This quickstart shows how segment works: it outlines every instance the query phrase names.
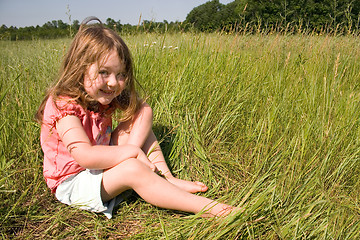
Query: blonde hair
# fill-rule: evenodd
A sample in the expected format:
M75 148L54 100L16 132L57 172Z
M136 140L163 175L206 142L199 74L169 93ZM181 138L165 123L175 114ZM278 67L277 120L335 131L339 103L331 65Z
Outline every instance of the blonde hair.
M122 111L121 118L124 121L130 119L136 112L142 103L135 89L135 84L136 80L133 71L133 63L130 51L121 37L112 30L105 27L101 24L91 25L81 24L79 31L75 36L65 57L61 66L58 80L55 85L50 88L38 110L36 116L36 120L40 123L42 122L44 109L47 99L51 96L55 104L58 99L62 97L69 97L86 109L94 111L99 111L100 104L88 95L84 88L84 76L89 66L96 63L101 67L101 62L107 54L114 50L119 54L119 58L125 64L126 78L126 87L110 104L111 110L119 109Z

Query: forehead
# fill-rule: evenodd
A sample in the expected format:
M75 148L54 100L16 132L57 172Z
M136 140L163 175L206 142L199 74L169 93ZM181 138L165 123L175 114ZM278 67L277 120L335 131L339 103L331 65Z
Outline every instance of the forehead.
M99 64L98 62L99 67L125 67L124 61L121 59L120 58L118 52L114 50L113 50L107 54L104 54L100 59Z

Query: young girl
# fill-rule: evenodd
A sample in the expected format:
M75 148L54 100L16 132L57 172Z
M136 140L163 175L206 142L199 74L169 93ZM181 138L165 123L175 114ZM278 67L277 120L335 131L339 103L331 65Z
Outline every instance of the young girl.
M97 18L89 18L81 24L80 30L76 35L63 61L58 81L50 88L37 113L37 119L41 124L41 144L44 154L44 176L48 185L58 200L66 204L97 212L102 212L111 219L113 209L131 188L146 201L158 207L194 213L203 212L202 216L223 216L228 214L235 208L192 193L205 192L208 188L204 183L187 181L176 178L170 172L152 129L152 110L146 102L139 98L135 90L132 59L128 48L122 39L113 31L104 27ZM112 115L116 110L120 110L122 118L119 125L112 131ZM97 20L101 24L93 25L86 24L91 20Z

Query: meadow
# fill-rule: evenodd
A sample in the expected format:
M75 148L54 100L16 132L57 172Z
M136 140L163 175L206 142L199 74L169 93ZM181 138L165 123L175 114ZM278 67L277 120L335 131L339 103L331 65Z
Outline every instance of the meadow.
M117 208L113 219L109 220L102 215L79 210L59 203L47 188L42 175L42 154L39 142L39 126L34 121L34 115L50 82L55 79L62 57L71 39L20 41L16 42L0 41L0 224L1 238L26 239L40 238L49 239L288 239L360 239L360 233L360 56L360 42L358 37L272 34L239 35L178 33L174 34L149 34L127 35L124 38L132 52L136 68L136 76L143 89L142 93L154 110L154 130L159 139L170 168L175 175L183 179L204 181L209 187L209 191L200 195L242 207L245 211L224 219L203 219L196 215L156 208L136 197L126 200Z

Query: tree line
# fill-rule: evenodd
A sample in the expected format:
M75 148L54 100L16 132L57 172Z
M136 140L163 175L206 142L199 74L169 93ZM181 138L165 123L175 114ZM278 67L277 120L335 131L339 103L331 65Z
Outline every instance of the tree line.
M18 28L13 26L9 27L2 25L0 28L0 40L22 40L45 39L52 39L59 38L72 37L78 30L80 26L80 22L78 20L74 20L71 24L65 23L61 20L54 20L48 22L41 26L36 26L22 27ZM145 20L139 25L121 24L120 21L115 21L114 19L108 18L104 24L108 27L122 34L133 34L143 32L172 32L189 31L191 25L180 22L167 22L166 20L163 22L156 22Z
M107 19L105 25L123 34L131 34L141 32L182 32L191 31L212 32L216 31L253 33L258 32L266 33L273 32L306 33L353 34L358 34L360 29L360 0L236 0L227 4L222 4L217 0L212 0L196 7L189 12L184 22L169 22L165 20L162 22L156 22L145 20L139 25L121 24L120 20L116 21L110 18ZM0 28L0 39L15 40L23 40L43 38L57 38L73 36L79 28L79 21L75 20L71 23L65 23L61 20L54 20L46 23L42 26L18 27L8 27L3 24Z
M213 31L214 29L226 31L269 32L279 32L284 31L295 32L338 33L358 33L360 20L360 0L236 0L226 5L222 4L217 0L213 0L194 8L187 16L186 22L193 24L194 28L200 31Z

